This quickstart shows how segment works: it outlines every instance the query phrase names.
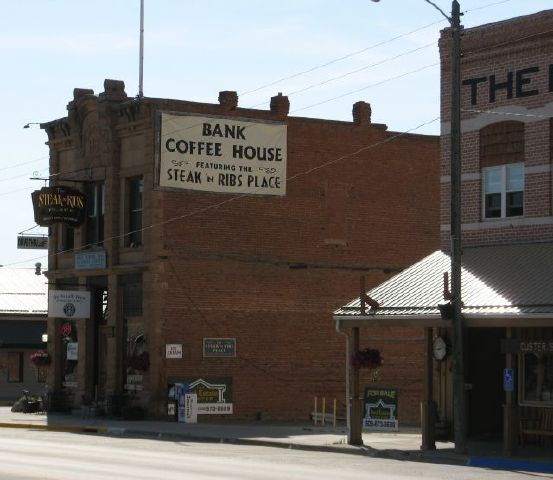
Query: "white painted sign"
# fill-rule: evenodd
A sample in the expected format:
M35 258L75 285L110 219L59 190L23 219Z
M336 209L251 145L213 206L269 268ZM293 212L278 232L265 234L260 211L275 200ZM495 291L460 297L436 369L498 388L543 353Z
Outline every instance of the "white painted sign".
M166 358L169 359L181 359L182 357L182 344L166 344Z
M159 186L174 189L227 193L282 196L286 194L287 138L287 125L279 122L264 122L241 119L232 119L202 116L161 113L159 140Z
M197 423L198 407L197 398L197 394L184 394L184 419L185 423Z
M90 301L91 297L89 291L77 291L55 290L49 290L48 301L48 316L56 318L90 318Z
M67 360L77 361L78 359L78 350L79 352L78 346L78 342L71 342L67 343L67 351L66 349L67 355Z

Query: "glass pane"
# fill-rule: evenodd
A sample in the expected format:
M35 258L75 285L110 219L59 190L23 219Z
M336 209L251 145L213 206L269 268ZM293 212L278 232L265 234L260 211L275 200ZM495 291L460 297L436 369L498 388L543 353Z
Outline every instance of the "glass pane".
M497 218L501 217L501 193L494 193L486 195L485 200L485 218Z
M506 191L524 191L524 168L522 164L514 164L506 166Z
M523 381L524 388L523 395L525 401L532 401L551 402L553 399L553 355L549 354L543 354L525 353L523 358L524 360L524 377Z
M506 215L507 217L518 216L523 216L523 192L521 191L519 192L511 192L507 194L507 203L506 210L507 208Z
M485 194L494 193L501 193L501 167L495 167L484 170L485 184Z

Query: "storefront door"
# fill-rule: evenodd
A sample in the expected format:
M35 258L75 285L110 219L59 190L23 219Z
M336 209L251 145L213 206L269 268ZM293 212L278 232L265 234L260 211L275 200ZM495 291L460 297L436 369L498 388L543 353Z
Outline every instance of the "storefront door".
M504 364L504 356L501 352L501 340L504 336L504 329L496 328L472 328L466 330L467 334L465 347L466 355L466 372L465 379L466 383L468 432L469 436L475 438L502 438L503 418L502 406L504 402L504 396L502 379Z

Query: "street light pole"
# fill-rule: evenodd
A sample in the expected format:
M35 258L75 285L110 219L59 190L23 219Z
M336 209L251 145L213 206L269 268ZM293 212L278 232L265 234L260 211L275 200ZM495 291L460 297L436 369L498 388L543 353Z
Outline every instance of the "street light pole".
M451 233L451 286L453 313L453 370L454 374L453 389L453 404L455 452L460 453L465 453L467 436L464 370L463 325L461 293L461 128L461 120L460 116L461 106L461 86L460 63L461 56L460 45L461 28L460 17L460 6L457 0L453 0L450 21L452 37L451 66L451 127L450 131L451 151Z
M456 453L465 453L467 437L464 368L463 327L461 288L461 145L461 84L460 65L461 55L460 42L462 26L460 20L460 6L457 0L452 0L451 16L446 15L436 4L429 0L424 0L439 11L450 23L452 39L451 54L451 106L450 129L450 165L451 187L450 210L451 270L451 286L453 313L453 416L455 449Z
M451 57L451 90L450 147L451 191L450 206L451 274L451 286L453 313L453 369L454 373L453 386L453 407L455 452L460 453L466 452L466 412L464 370L463 327L461 292L461 128L461 103L460 99L461 89L460 64L461 57L460 40L462 28L460 20L460 5L458 0L452 0L451 16L447 15L440 7L430 0L424 0L442 14L449 22L452 36ZM381 0L371 0L376 3Z

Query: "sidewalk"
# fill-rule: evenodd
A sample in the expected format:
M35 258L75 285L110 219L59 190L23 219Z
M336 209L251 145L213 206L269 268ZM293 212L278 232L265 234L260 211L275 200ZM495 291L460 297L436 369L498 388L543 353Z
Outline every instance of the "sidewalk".
M264 422L240 423L231 422L187 424L152 420L136 421L126 421L107 418L85 418L75 415L53 413L39 414L12 413L9 407L0 407L0 427L11 428L42 429L116 435L152 436L161 439L184 438L190 440L224 442L248 445L268 446L364 455L391 459L477 466L487 468L553 473L553 450L525 448L517 457L503 457L500 444L491 442L469 442L467 455L455 454L452 442L437 442L435 451L420 451L421 437L419 429L402 429L397 433L363 432L363 447L347 445L346 428L307 424L288 424Z

